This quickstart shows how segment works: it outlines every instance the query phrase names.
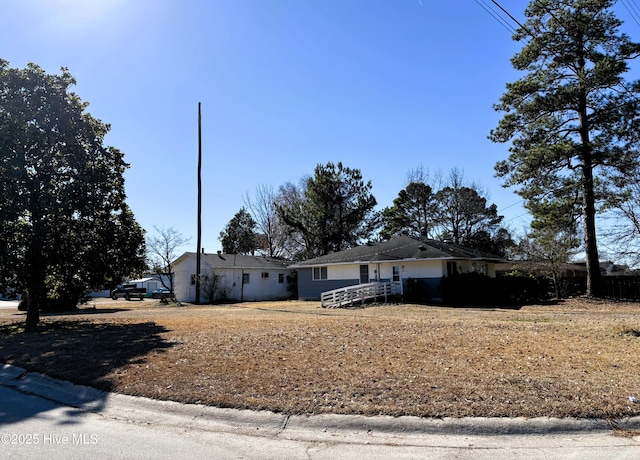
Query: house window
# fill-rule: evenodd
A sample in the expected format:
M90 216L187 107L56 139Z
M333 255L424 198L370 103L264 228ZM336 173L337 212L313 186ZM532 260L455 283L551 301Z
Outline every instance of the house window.
M326 280L327 278L327 267L314 267L313 270L313 280Z
M284 275L283 273L279 273L278 276L278 281L280 284L284 283Z
M458 274L457 269L457 263L454 261L448 261L447 264L447 276L454 276Z
M191 281L190 279L191 285L195 285L196 283L196 275L194 274L191 275Z
M250 274L248 273L243 273L242 276L242 283L245 284L249 284L250 280Z
M267 278L269 277L269 273L267 272L262 272L261 274L261 278Z
M392 281L395 282L399 282L400 280L400 266L393 266L392 269Z

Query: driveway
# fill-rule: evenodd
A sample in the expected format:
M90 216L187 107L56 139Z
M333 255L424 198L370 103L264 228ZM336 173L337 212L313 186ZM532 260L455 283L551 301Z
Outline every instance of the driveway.
M17 309L20 301L18 300L0 300L0 309Z
M98 305L115 305L120 304L127 301L123 299L118 299L117 301L113 301L111 298L105 297L97 297L89 300L89 305L95 304ZM0 309L17 309L20 302L19 300L0 300ZM133 300L132 302L141 302L138 300ZM145 299L142 301L149 300L150 299Z

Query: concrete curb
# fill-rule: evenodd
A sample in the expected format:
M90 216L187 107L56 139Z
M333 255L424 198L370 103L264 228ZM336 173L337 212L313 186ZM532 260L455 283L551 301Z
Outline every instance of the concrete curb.
M27 372L25 369L10 365L3 364L0 370L0 385L4 385L28 394L36 395L42 398L74 407L82 407L87 410L91 410L91 405L97 401L104 397L105 392L89 387L75 384L65 381L53 379L43 374Z
M307 417L292 417L288 424L288 428L300 427L306 429L329 429L333 431L345 430L354 431L366 431L391 434L392 433L409 435L418 434L448 434L471 435L504 435L527 434L537 435L554 433L597 432L609 432L613 429L606 420L599 420L561 419L544 417L527 419L522 417L516 418L484 418L480 417L432 419L408 416L397 417L383 416L369 417L354 415L339 416L329 415L318 415Z
M27 372L25 369L11 365L3 364L0 368L0 383L8 382L19 379L23 376L27 374Z
M429 434L452 435L541 435L546 434L611 432L612 428L608 420L542 417L536 418L484 418L480 417L431 419L409 416L394 417L388 416L336 415L332 414L288 416L267 411L235 410L194 404L186 404L104 392L93 388L55 379L14 366L5 364L0 366L0 385L14 389L87 412L98 413L103 416L139 424L147 424L173 426L178 428L240 433L251 433L262 436L278 436L286 432L306 437L300 433L367 433L394 434L408 436ZM621 429L640 430L640 417L632 417L614 421Z

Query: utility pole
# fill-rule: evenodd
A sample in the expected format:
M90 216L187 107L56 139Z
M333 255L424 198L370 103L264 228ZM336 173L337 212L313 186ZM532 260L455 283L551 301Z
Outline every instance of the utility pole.
M202 192L201 177L202 155L201 117L201 104L199 101L198 106L198 156L197 179L198 200L197 207L197 244L196 267L196 272L195 287L196 291L195 296L195 305L200 304L200 286L201 264L201 218Z

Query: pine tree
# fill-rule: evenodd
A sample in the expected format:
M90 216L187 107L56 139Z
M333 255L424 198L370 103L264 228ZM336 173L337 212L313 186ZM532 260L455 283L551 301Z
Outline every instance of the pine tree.
M561 190L580 190L585 254L588 274L587 295L597 295L600 275L596 234L596 175L615 180L624 180L624 171L638 162L635 146L640 111L639 84L635 82L628 83L622 78L628 69L628 61L640 54L640 46L618 31L621 23L611 11L612 0L532 0L525 12L528 21L515 33L514 39L525 41L525 46L512 59L514 68L527 73L524 77L508 85L496 109L505 113L497 128L490 133L490 139L496 142L511 142L509 158L496 164L497 174L504 178L507 186L520 185L518 192L526 201L539 200Z

